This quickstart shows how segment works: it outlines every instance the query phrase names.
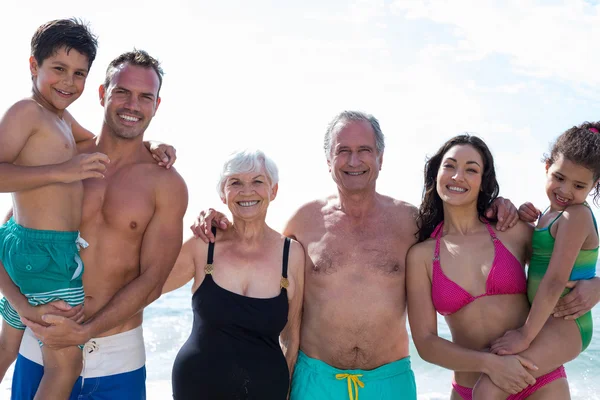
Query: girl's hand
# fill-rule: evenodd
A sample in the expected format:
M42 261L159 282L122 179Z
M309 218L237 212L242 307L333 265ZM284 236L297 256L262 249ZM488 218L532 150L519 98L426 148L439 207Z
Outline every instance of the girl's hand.
M492 353L500 355L510 355L517 354L529 348L531 341L526 337L521 328L520 329L508 331L501 337L497 339L492 343L491 350Z

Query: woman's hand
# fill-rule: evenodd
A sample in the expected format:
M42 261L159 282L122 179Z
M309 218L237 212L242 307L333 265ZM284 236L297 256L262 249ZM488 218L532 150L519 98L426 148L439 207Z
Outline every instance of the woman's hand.
M513 394L517 394L528 386L535 384L536 380L527 370L537 370L537 366L531 361L523 357L516 355L511 356L493 356L487 367L485 372L490 378L494 384L507 393Z

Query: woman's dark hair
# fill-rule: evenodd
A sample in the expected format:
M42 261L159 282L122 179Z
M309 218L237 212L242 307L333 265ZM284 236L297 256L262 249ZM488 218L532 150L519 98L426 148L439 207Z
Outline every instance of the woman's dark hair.
M443 203L437 191L437 175L444 155L453 147L459 145L469 145L476 149L480 154L483 160L483 171L481 187L477 202L477 211L480 219L485 218L484 213L490 206L497 197L499 192L499 185L496 178L493 156L484 141L477 137L467 134L463 134L452 138L445 143L437 152L437 153L428 159L425 166L424 177L425 178L422 201L419 210L417 220L418 231L417 233L419 243L430 237L436 226L444 219L443 208Z
M550 155L546 155L544 160L548 165L552 165L557 159L559 154L562 154L564 158L569 160L574 163L582 166L592 171L594 180L596 184L593 190L593 195L594 203L598 206L600 198L600 182L596 182L600 177L600 122L591 123L585 122L578 126L574 126L563 133L557 139L552 145Z

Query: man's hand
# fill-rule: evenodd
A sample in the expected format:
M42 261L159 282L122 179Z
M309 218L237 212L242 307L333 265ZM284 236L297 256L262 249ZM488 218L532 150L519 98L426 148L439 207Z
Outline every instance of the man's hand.
M64 317L56 315L48 314L42 317L43 322L49 326L43 326L21 316L21 322L31 329L34 334L44 345L58 349L72 346L83 345L92 338L88 334L85 326Z
M516 207L514 205L510 200L501 197L497 197L488 210L486 210L485 215L489 218L497 217L498 221L496 225L496 229L500 231L504 231L513 226L518 222L519 218Z
M47 304L36 306L26 305L28 306L23 309L18 310L19 315L40 325L47 326L46 322L43 320L43 316L47 314L51 314L63 317L71 320L77 323L83 322L84 316L84 308L83 303L74 307L72 307L62 300L58 300Z
M578 318L592 309L600 300L600 278L596 277L588 280L570 281L567 283L567 287L573 289L566 295L559 299L553 312L553 316L563 318L567 320L572 320Z
M519 207L518 211L518 215L521 220L528 223L534 223L540 216L542 212L538 209L530 202L526 202Z
M205 242L205 243L214 242L215 238L211 231L211 227L214 226L225 231L231 224L225 215L211 208L201 211L194 224L190 227L195 237L199 238Z
M159 166L162 166L168 169L173 165L177 158L176 154L176 150L173 146L157 141L145 141L144 144L152 154L153 157L157 162Z
M86 153L77 155L67 161L56 166L57 169L56 174L58 181L64 183L70 183L90 178L105 178L103 173L106 169L106 166L110 161L107 155L98 152L96 153L88 154Z

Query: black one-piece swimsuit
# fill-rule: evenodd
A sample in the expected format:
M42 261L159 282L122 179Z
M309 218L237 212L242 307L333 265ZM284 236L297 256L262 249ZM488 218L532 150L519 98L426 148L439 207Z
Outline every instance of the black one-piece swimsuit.
M194 317L191 335L180 350L175 360L172 374L173 396L175 400L285 400L288 392L289 380L289 372L286 361L279 344L279 335L287 323L288 305L286 286L287 279L282 279L281 292L277 297L263 299L248 297L231 292L217 285L211 276L214 247L212 242L209 246L207 273L202 283L193 295L192 304ZM290 241L285 239L282 273L283 278L287 278L287 265Z

